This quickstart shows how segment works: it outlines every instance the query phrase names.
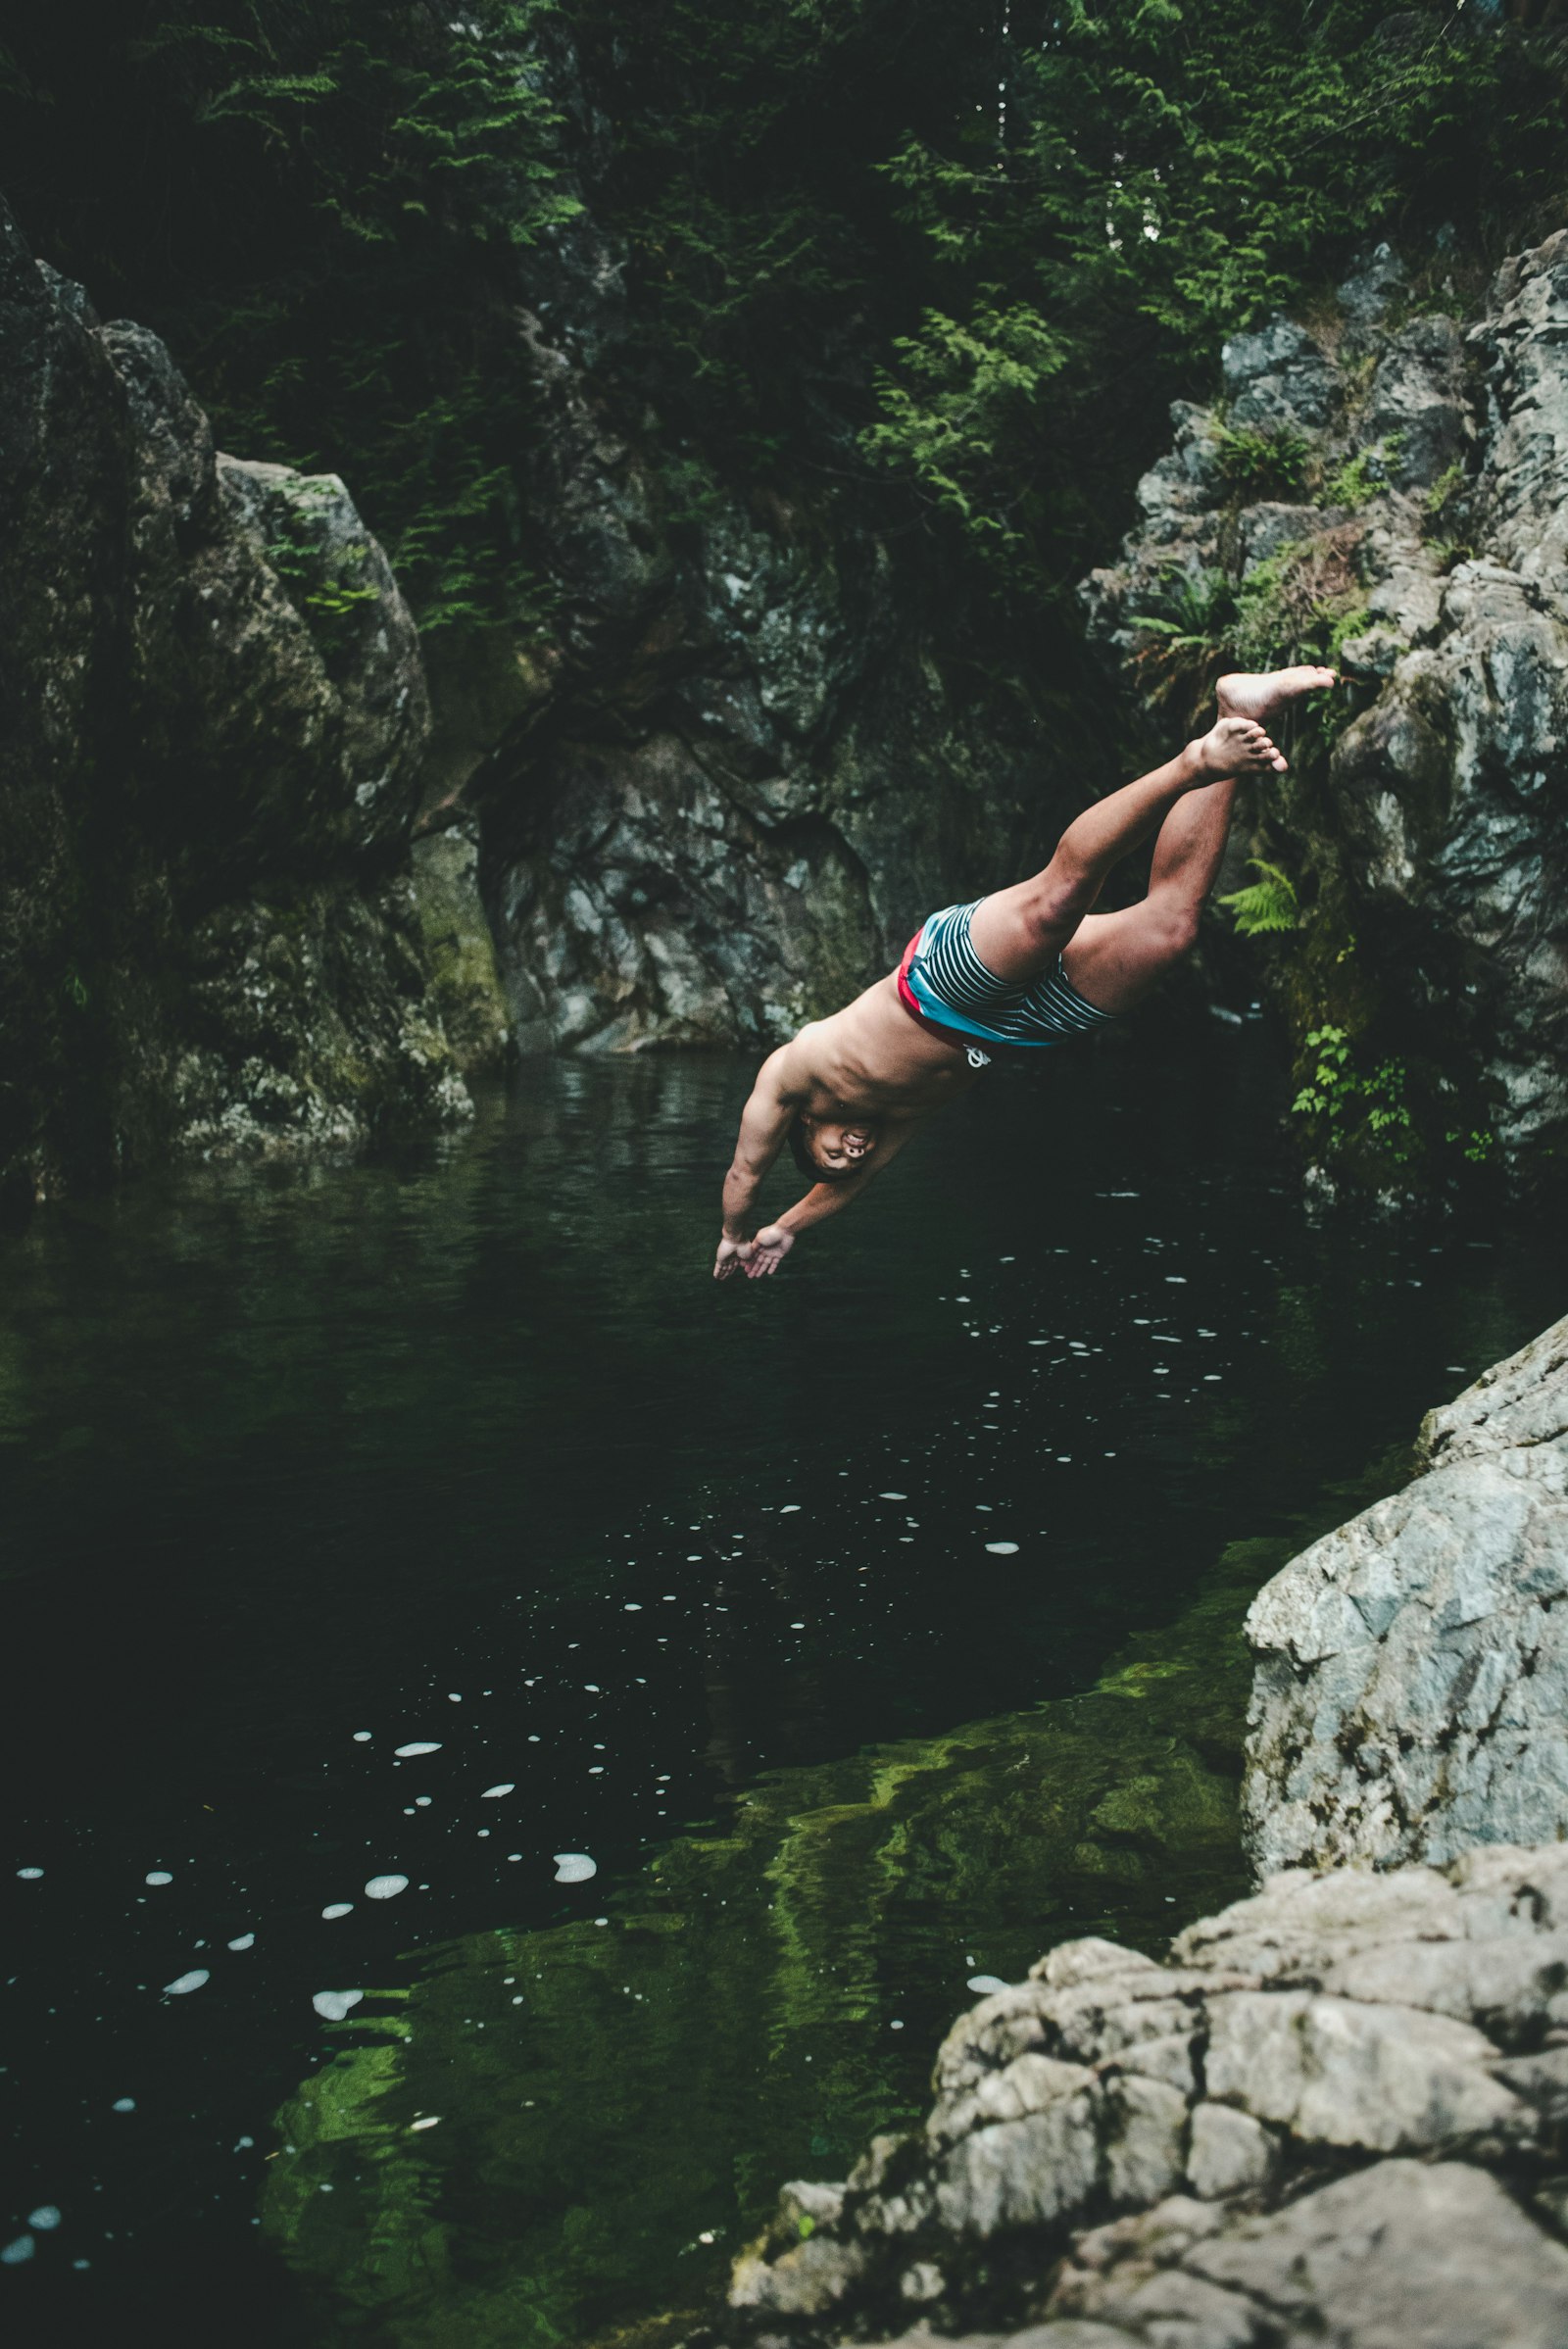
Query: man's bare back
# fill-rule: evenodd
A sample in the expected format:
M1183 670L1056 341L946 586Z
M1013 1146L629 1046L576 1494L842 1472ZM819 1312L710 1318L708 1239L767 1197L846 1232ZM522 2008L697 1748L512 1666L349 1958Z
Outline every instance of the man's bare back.
M1164 766L1090 807L1069 826L1048 867L1028 881L948 913L960 918L949 960L1018 1010L1008 1017L1035 1030L1021 1041L1050 1042L1126 1010L1193 944L1199 913L1220 864L1239 778L1286 767L1263 723L1290 701L1334 682L1331 670L1305 667L1221 679L1217 724ZM799 1233L849 1205L928 1118L978 1080L992 1033L941 1000L922 1008L904 973L889 973L835 1014L808 1025L764 1061L745 1110L723 1195L723 1225L713 1274L762 1277L778 1270ZM1110 866L1141 840L1157 831L1149 894L1140 905L1106 916L1091 910ZM812 1188L776 1222L756 1228L755 1209L762 1179L787 1142Z

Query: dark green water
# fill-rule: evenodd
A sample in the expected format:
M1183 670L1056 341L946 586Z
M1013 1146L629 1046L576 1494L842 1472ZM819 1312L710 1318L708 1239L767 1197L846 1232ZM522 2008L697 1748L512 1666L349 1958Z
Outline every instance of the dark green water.
M540 2342L583 2336L699 2299L785 2174L841 2173L869 2129L916 2109L937 2037L975 1972L1014 1973L1054 1936L1094 1928L1153 1939L1236 1883L1228 1804L1238 1606L1280 1550L1221 1554L1238 1537L1288 1537L1439 1397L1552 1317L1568 1250L1536 1235L1312 1231L1293 1196L1250 1033L1170 1056L1155 1041L1083 1055L1041 1084L988 1083L860 1207L756 1288L709 1281L718 1182L749 1069L727 1059L536 1066L459 1142L343 1170L195 1173L44 1215L0 1249L0 1395L9 1682L5 2241L33 2247L0 2271L0 2320L12 2338L58 2342L155 2325L164 2341ZM1064 1706L1135 1636L1132 1667L1099 1694ZM335 2025L312 2001L350 1988L367 1994ZM591 1856L592 1879L558 1883L557 1853Z

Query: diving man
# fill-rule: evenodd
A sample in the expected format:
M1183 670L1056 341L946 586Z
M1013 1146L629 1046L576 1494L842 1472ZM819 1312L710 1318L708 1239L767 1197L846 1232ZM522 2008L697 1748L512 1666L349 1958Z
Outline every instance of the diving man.
M743 1113L734 1157L723 1187L723 1220L713 1276L761 1278L777 1271L801 1233L851 1204L931 1116L973 1084L998 1052L1052 1049L1123 1016L1196 943L1200 911L1220 866L1240 778L1287 767L1267 729L1287 704L1336 682L1330 668L1301 666L1220 679L1215 724L1168 762L1087 808L1067 827L1048 866L1027 881L929 916L900 965L833 1016L809 1023L764 1060ZM1111 866L1152 833L1156 834L1147 896L1125 910L1092 911ZM764 1175L786 1144L811 1188L776 1221L756 1227L755 1206Z

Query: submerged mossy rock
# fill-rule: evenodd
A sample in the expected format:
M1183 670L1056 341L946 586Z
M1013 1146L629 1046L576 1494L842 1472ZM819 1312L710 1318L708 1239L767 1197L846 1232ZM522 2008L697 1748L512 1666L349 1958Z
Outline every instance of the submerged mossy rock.
M0 481L7 516L0 580L8 683L0 717L0 1187L15 1203L174 1151L267 1151L360 1139L392 1123L448 1124L470 1107L435 1001L409 887L408 845L430 720L416 630L389 568L339 480L223 457L162 343L138 325L98 321L84 293L38 265L0 205Z
M606 1923L476 1935L429 1953L412 1992L380 2021L343 2027L344 2049L278 2117L284 2152L270 2167L263 2223L291 2264L338 2311L373 2312L378 2336L408 2349L608 2336L655 2308L672 2311L666 2338L713 2303L726 2255L763 2217L782 2174L842 2175L866 2132L914 2116L932 2034L982 1951L987 1964L1020 1971L1043 1938L1089 1928L1131 1950L1158 1945L1173 1923L1242 1888L1235 1796L1248 1664L1238 1632L1246 1602L1287 1545L1240 1542L1172 1631L1141 1637L1092 1692L937 1738L879 1748L850 1761L772 1774L739 1802L725 1832L678 1838L653 1862L640 1888L606 1899Z
M1382 246L1309 329L1285 318L1226 345L1222 403L1175 409L1176 444L1139 485L1143 518L1113 565L1085 583L1091 629L1146 705L1176 713L1202 696L1220 668L1330 660L1349 676L1332 710L1291 730L1292 773L1257 801L1250 898L1237 912L1251 927L1294 1033L1299 1089L1295 1119L1320 1193L1403 1197L1470 1182L1490 1163L1519 1190L1557 1193L1568 1140L1568 229L1506 264L1483 297L1455 293L1451 253L1415 278Z
M497 1070L505 1063L511 1040L508 1009L499 975L494 942L479 891L477 828L469 821L418 833L412 848L414 888L432 990L446 1036L465 1075Z

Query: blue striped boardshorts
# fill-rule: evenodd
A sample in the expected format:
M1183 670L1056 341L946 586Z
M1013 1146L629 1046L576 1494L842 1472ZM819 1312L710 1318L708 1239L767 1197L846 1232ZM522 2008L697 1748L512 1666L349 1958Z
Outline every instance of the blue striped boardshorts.
M981 961L970 941L970 927L979 900L947 907L929 917L916 938L902 975L916 1006L934 1025L1000 1047L1054 1048L1111 1023L1115 1017L1088 1002L1067 979L1061 960L1020 983L1004 982Z

